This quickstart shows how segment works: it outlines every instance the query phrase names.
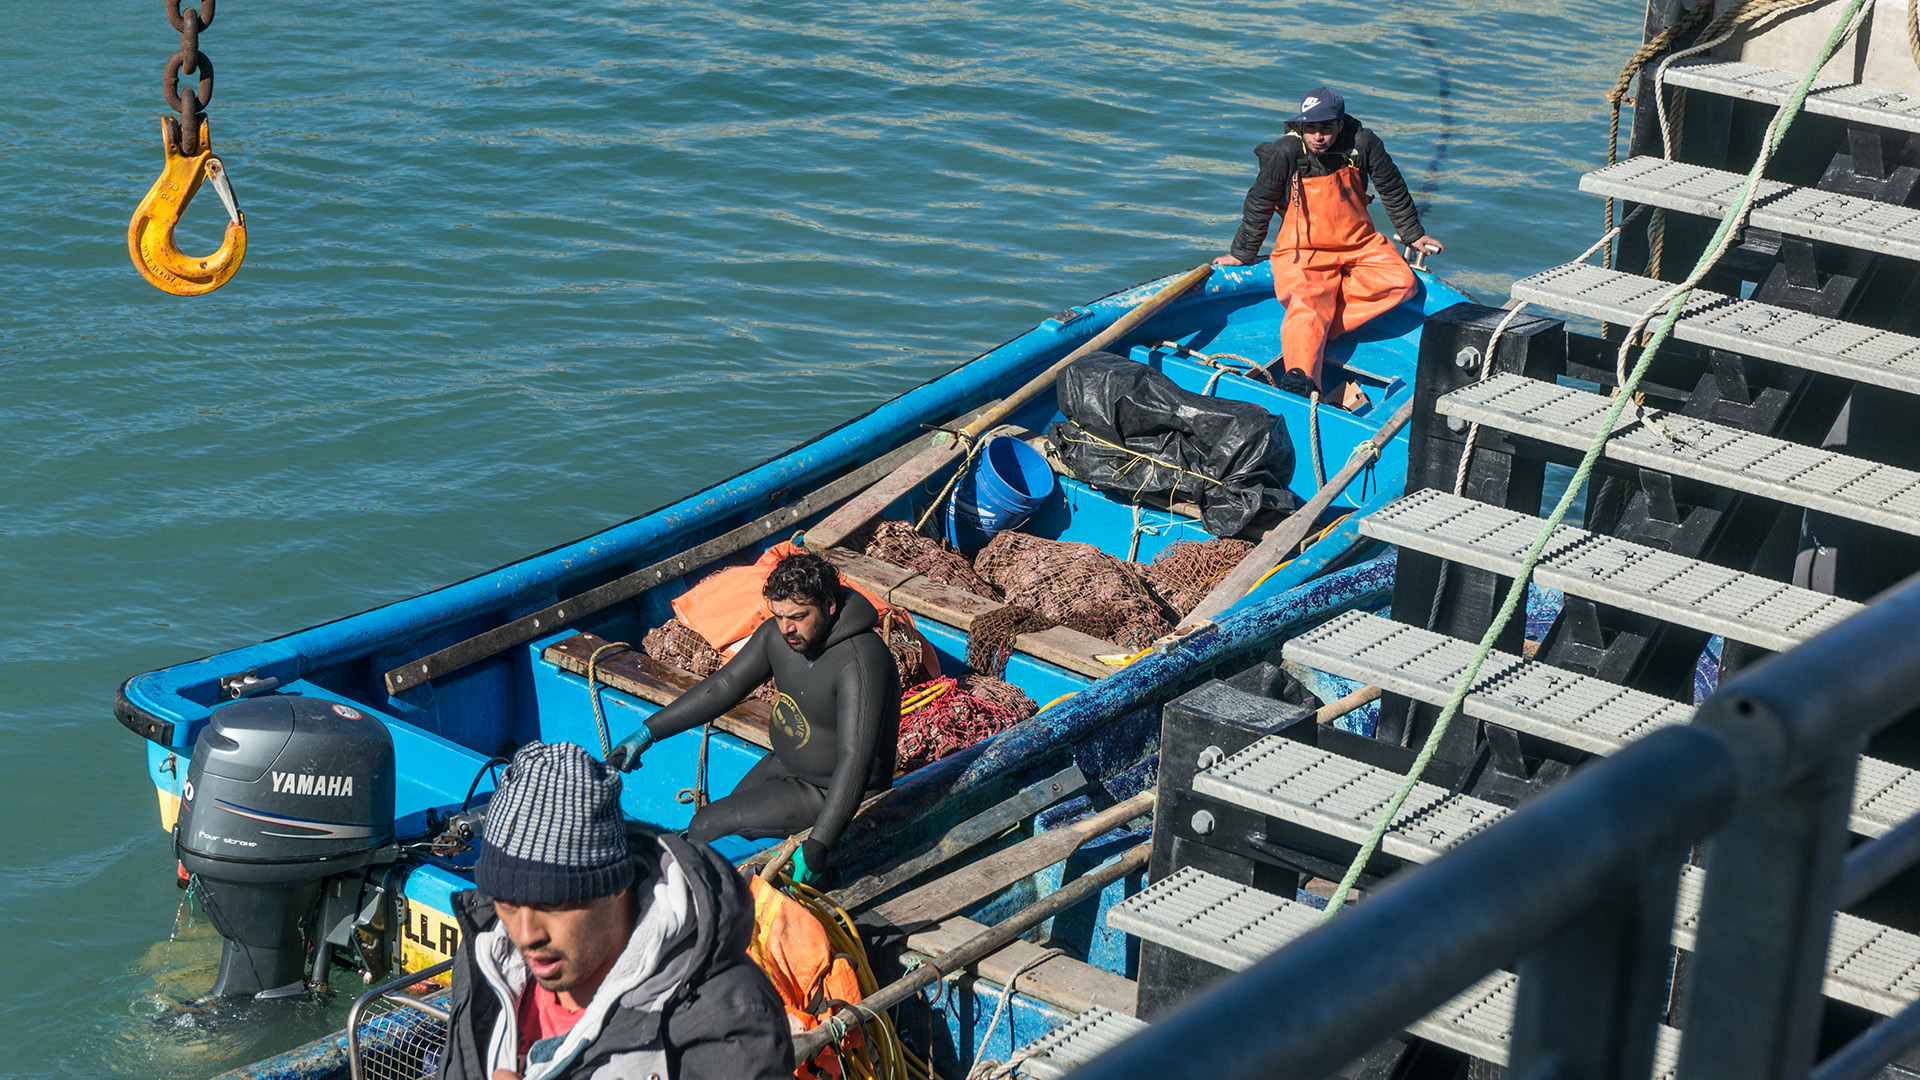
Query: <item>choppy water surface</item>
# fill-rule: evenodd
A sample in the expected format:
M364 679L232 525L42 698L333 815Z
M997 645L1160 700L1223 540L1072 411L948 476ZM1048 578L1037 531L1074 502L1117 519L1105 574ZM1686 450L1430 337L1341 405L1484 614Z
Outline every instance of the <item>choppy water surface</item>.
M180 1009L211 981L218 944L204 925L176 927L173 866L136 740L111 720L113 688L127 675L336 617L472 574L624 518L719 479L926 379L1068 305L1223 252L1252 172L1251 146L1277 132L1284 100L1329 81L1386 137L1449 251L1436 267L1494 303L1509 280L1584 249L1600 212L1574 185L1604 152L1603 89L1637 37L1640 4L1623 0L1355 3L1087 2L415 4L380 7L227 0L202 42L219 63L213 134L252 228L247 266L226 290L192 301L155 293L127 265L125 219L159 168L157 75L177 41L152 1L37 8L0 46L15 91L0 102L7 289L0 330L0 710L12 752L0 853L0 1073L23 1076L206 1076L325 1030L341 1004ZM211 250L221 218L211 194L191 213L186 248Z

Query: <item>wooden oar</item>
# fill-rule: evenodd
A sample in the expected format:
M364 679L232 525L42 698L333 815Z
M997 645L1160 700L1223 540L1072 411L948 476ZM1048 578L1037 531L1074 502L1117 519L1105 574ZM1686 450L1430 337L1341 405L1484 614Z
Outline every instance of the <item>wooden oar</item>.
M1263 578L1283 561L1317 524L1319 517L1361 471L1378 457L1383 447L1410 419L1414 406L1411 398L1366 442L1356 447L1344 466L1302 507L1268 532L1262 540L1186 617L1169 638L1184 636L1203 627L1244 596Z
M828 894L829 899L850 911L856 910L881 895L1003 833L1034 813L1084 788L1088 781L1077 765L1069 765L1066 769L1024 789L1012 797L969 819L942 836L933 848L895 866L855 880Z
M1377 685L1365 685L1343 697L1324 705L1316 711L1316 724L1328 724L1353 711L1380 698L1384 689Z
M967 968L998 951L1035 926L1104 889L1110 883L1147 866L1152 844L1143 843L1125 853L1118 860L1093 870L947 952L935 956L900 979L870 995L846 1011L850 1019L863 1015L873 1017L903 1002L917 992L952 973ZM836 1038L838 1025L824 1024L794 1037L795 1061L807 1061Z
M1083 357L1113 344L1173 301L1207 279L1213 268L1210 262L1182 274L1109 326L960 430L960 435L924 452L807 531L807 547L817 551L838 545L880 516L892 504L915 489L960 455L969 443L1054 385L1061 371Z

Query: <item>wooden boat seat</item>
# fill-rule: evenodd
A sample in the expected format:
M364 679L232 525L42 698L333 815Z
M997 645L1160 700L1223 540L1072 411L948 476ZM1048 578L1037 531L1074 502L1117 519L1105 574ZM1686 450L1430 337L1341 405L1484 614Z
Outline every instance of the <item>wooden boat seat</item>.
M658 705L669 704L701 680L684 669L651 658L637 648L613 650L603 655L595 667L596 678L605 685ZM760 747L770 749L770 705L750 698L717 719L715 727ZM549 646L542 657L564 670L585 676L590 656L607 641L589 633L582 633Z

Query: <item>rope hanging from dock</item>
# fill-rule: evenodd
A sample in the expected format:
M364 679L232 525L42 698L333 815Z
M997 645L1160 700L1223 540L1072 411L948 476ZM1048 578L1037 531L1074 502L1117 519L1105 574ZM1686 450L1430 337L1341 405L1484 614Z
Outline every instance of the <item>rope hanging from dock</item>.
M1743 182L1733 208L1722 218L1714 237L1686 280L1667 292L1632 325L1620 347L1618 363L1623 370L1634 338L1658 314L1661 320L1630 371L1626 371L1598 431L1556 505L1529 546L1500 609L1482 637L1471 660L1459 676L1448 699L1406 777L1375 822L1327 905L1323 921L1338 915L1357 880L1429 764L1501 633L1522 607L1531 578L1547 544L1583 490L1594 467L1655 356L1669 337L1694 289L1731 246L1752 209L1760 181L1795 118L1799 115L1815 77L1869 11L1871 0L1852 0L1817 56L1766 129L1761 150Z
M1484 381L1492 375L1498 344L1511 323L1529 304L1523 300L1510 308L1491 334L1476 383ZM1478 421L1471 423L1465 436L1451 494L1462 497L1481 426ZM1619 224L1609 229L1592 245L1572 262L1580 264L1608 245L1624 228L1649 208L1642 204ZM1449 577L1450 563L1442 561L1436 581L1436 585L1425 628L1429 630L1435 629Z
M1636 50L1623 67L1613 88L1606 95L1610 105L1607 159L1608 166L1618 163L1620 113L1635 79L1646 65L1670 51L1713 12L1713 0L1698 0L1693 8ZM1813 2L1809 0L1750 0L1717 18L1699 35L1698 44L1671 58L1676 60L1709 49L1731 37L1734 31L1761 18ZM1656 211L1650 226L1649 276L1656 277L1664 245L1664 211ZM1659 74L1655 78L1656 109L1662 121L1663 147L1669 158L1673 157L1675 142L1668 132L1659 91ZM1604 231L1613 231L1617 200L1610 196L1604 200ZM1920 62L1920 31L1909 29L1916 57ZM1614 252L1610 246L1603 256L1602 267L1613 268ZM1913 18L1913 7L1909 5L1909 20Z

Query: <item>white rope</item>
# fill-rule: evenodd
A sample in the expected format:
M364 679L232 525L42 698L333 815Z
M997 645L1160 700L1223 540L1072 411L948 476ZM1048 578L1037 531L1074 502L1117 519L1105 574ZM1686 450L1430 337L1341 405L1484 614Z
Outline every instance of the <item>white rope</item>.
M1730 19L1726 29L1712 38L1671 54L1656 66L1653 77L1656 111L1662 138L1663 155L1669 159L1674 157L1674 133L1669 114L1664 82L1668 68L1674 63L1707 52L1725 42L1744 27L1746 21L1755 21L1768 15L1801 7L1816 0L1783 0L1750 20ZM1700 3L1711 3L1713 0L1696 0Z
M1759 194L1758 182L1746 185L1743 199L1727 218L1732 226L1722 230L1719 241L1711 255L1700 260L1686 280L1671 287L1628 328L1617 355L1615 370L1619 386L1628 384L1628 358L1632 343L1654 318L1662 314L1677 297L1690 293L1730 249L1742 231ZM1854 34L1873 7L1872 0L1867 0L1858 9L1837 39L1842 43ZM1762 147L1771 147L1778 136L1777 130L1787 111L1777 110L1761 139ZM1644 420L1644 406L1635 403L1635 421Z
M1321 398L1319 390L1312 390L1310 394L1310 448L1313 470L1316 482L1316 491L1326 486L1326 480L1320 442L1318 414Z
M1491 376L1499 342L1513 320L1530 304L1522 300L1510 308L1494 329L1481 362L1481 370L1476 385ZM1452 489L1454 495L1459 496L1463 493L1481 424L1474 421L1466 434ZM1611 229L1572 262L1576 264L1584 262L1612 241L1626 226L1648 208L1643 204ZM1436 624L1448 579L1451 563L1443 560L1426 623L1426 629L1433 630Z
M987 1028L975 1045L982 1050L988 1046L991 1038L1007 1008L1018 979L1047 960L1067 955L1063 949L1049 948L1033 957L1012 974L1005 984L999 1002ZM976 1066L968 1080L985 1080L989 1077L1007 1076L1022 1060L1021 1055L1017 1053L1003 1065L989 1061Z

